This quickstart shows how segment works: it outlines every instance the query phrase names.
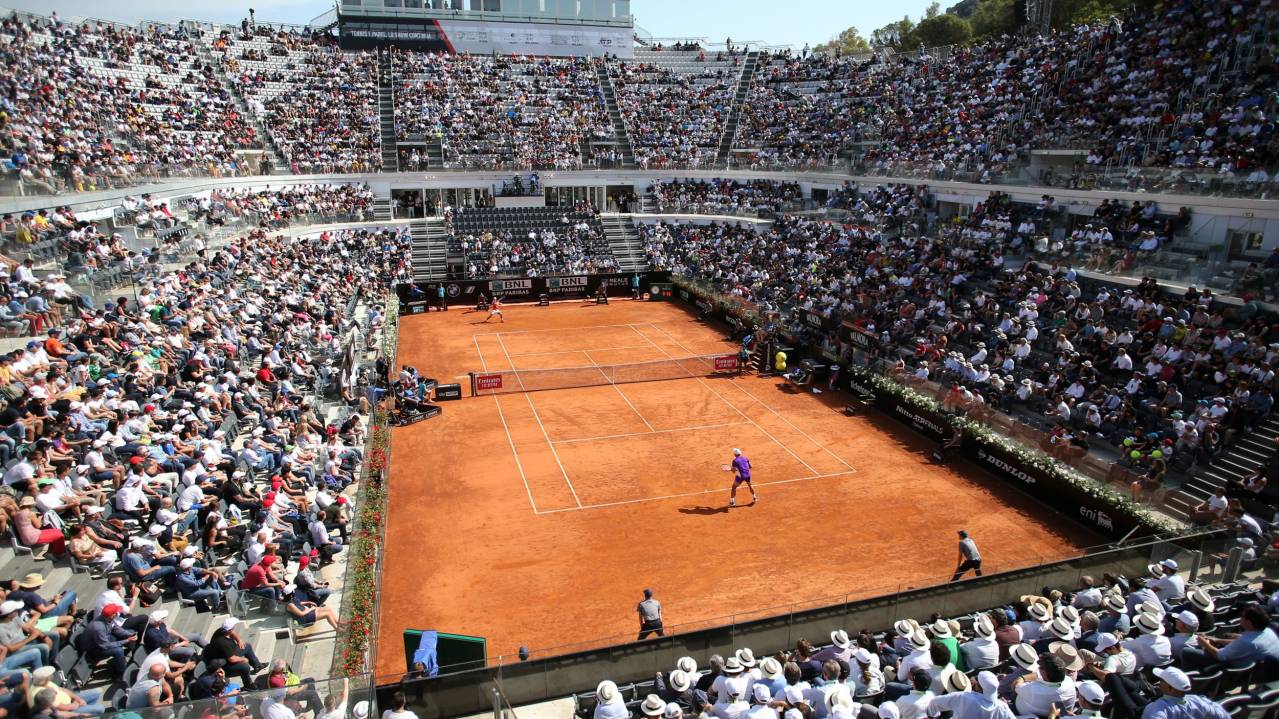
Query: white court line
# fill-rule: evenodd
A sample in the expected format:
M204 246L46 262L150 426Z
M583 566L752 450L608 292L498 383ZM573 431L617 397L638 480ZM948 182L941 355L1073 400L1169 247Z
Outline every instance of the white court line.
M632 326L629 324L610 324L606 325L600 325L556 328L549 328L528 330L491 333L484 334L504 334L508 335L534 333L547 332L572 332L585 329L607 328L618 327L627 327Z
M508 425L506 421L497 395L492 395L509 442L522 481L524 485L531 505L535 514L540 514L537 508L520 459L517 451Z
M636 436L645 436L651 434L691 431L732 426L747 426L749 422L732 422L689 427L674 428L661 430L653 430L649 432L637 432L591 437L578 438L563 440L556 440L556 444L574 443L631 437Z
M511 370L520 386L521 391L526 391L521 378L519 372L515 367L512 359L501 337L499 332L496 336L503 351L508 361L508 364Z
M523 353L514 353L509 356L518 356L522 357L551 355L558 354L565 354L575 352L582 352L609 351L633 349L645 348L651 345L633 345L617 347L597 348L592 348L588 350L565 350L545 352Z
M650 432L656 432L654 428L640 412L626 395L622 392L618 386L592 357L589 350L583 350L582 352L596 367L605 379L616 391L626 403L648 428Z
M543 434L548 444L575 501L580 508L582 505L579 499L555 448L555 444L551 440L532 402L530 394L526 392L524 395Z
M483 355L482 350L478 342L478 335L473 335L473 338L482 367L482 368L486 373L488 370L487 365Z
M595 504L541 511L535 514L542 515L589 509L603 508L637 503L663 501L676 498L723 493L724 488L672 494L663 496L619 501ZM825 479L855 474L855 470L823 475L815 475L791 479L760 483L754 485L758 487L772 486Z
M778 417L816 446L834 458L850 470L855 471L853 467L823 444L815 440L807 433L763 401L734 382L730 382L729 384ZM685 346L663 329L650 322L648 326L652 327L665 335L688 352L689 348Z
M771 440L781 447L814 475L820 474L785 444L780 441L751 418L733 405L716 390L702 377L697 377L698 381L705 387L714 394L726 405L745 419ZM670 358L676 359L650 339L651 344ZM649 326L670 337L670 335L659 328L650 323ZM687 347L672 338L671 339L681 346L685 351L689 351ZM636 329L637 334L645 336Z
M741 387L734 382L730 382L730 384L781 419L802 435L812 443L834 458L850 470L854 469L851 465L830 450L823 444L815 440L806 432L798 427L783 415L768 405L751 393Z

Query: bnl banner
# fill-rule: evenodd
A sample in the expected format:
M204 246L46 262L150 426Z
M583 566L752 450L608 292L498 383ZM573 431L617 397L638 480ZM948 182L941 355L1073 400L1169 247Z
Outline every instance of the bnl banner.
M548 23L512 23L506 22L400 17L354 17L344 14L339 21L339 43L345 49L366 49L388 45L441 52L551 56L601 56L606 54L626 58L633 57L633 30L625 27L568 25Z

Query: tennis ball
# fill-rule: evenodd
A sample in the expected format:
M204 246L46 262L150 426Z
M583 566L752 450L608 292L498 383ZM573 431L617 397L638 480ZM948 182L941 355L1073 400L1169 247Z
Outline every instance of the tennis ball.
M1134 460L1139 460L1142 456L1142 452L1135 450L1130 453L1130 457Z

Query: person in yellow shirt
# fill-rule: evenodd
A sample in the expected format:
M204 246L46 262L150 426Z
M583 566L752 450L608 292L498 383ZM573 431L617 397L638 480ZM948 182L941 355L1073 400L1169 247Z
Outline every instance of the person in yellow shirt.
M28 706L34 705L36 695L47 689L54 690L56 697L52 707L60 714L72 714L98 716L109 709L101 703L102 691L98 689L91 689L78 694L60 686L53 680L57 670L49 665L37 669L32 673L31 683L26 692Z

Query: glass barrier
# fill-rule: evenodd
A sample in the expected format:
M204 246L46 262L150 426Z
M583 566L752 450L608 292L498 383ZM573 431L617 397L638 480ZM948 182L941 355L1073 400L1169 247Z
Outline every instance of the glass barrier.
M285 687L268 688L266 674L251 687L243 687L234 675L226 676L212 687L217 697L174 703L170 700L156 706L149 706L145 695L122 689L106 697L97 689L81 689L77 694L91 704L110 701L111 709L100 716L124 719L199 719L221 717L225 719L262 719L280 716L278 710L272 711L273 705L278 703L289 709L298 719L318 719L322 716L338 719L354 716L357 705L365 702L367 711L362 715L376 717L376 683L371 675L319 680L303 679L286 674Z
M603 679L613 679L636 700L652 690L653 674L671 670L679 656L691 656L703 667L714 654L726 656L739 647L752 647L759 658L790 649L803 639L820 648L828 644L831 630L842 628L851 633L888 631L897 619L912 618L923 623L935 617L956 618L1009 605L1023 596L1075 591L1085 576L1100 586L1105 575L1145 576L1150 564L1173 558L1192 583L1208 583L1220 575L1206 570L1212 556L1231 547L1234 538L1227 533L1206 531L1192 534L1149 537L1125 546L1106 545L1085 549L1077 556L1064 559L1038 558L1022 564L984 563L982 579L970 573L957 583L951 574L922 577L906 582L871 582L840 593L803 600L782 596L774 606L699 621L666 625L666 637L637 641L633 633L544 648L533 648L526 658L505 655L489 658L487 666L451 667L438 677L422 678L405 675L379 678L384 704L390 692L404 691L410 708L423 719L458 715L573 696L574 692L589 692Z

